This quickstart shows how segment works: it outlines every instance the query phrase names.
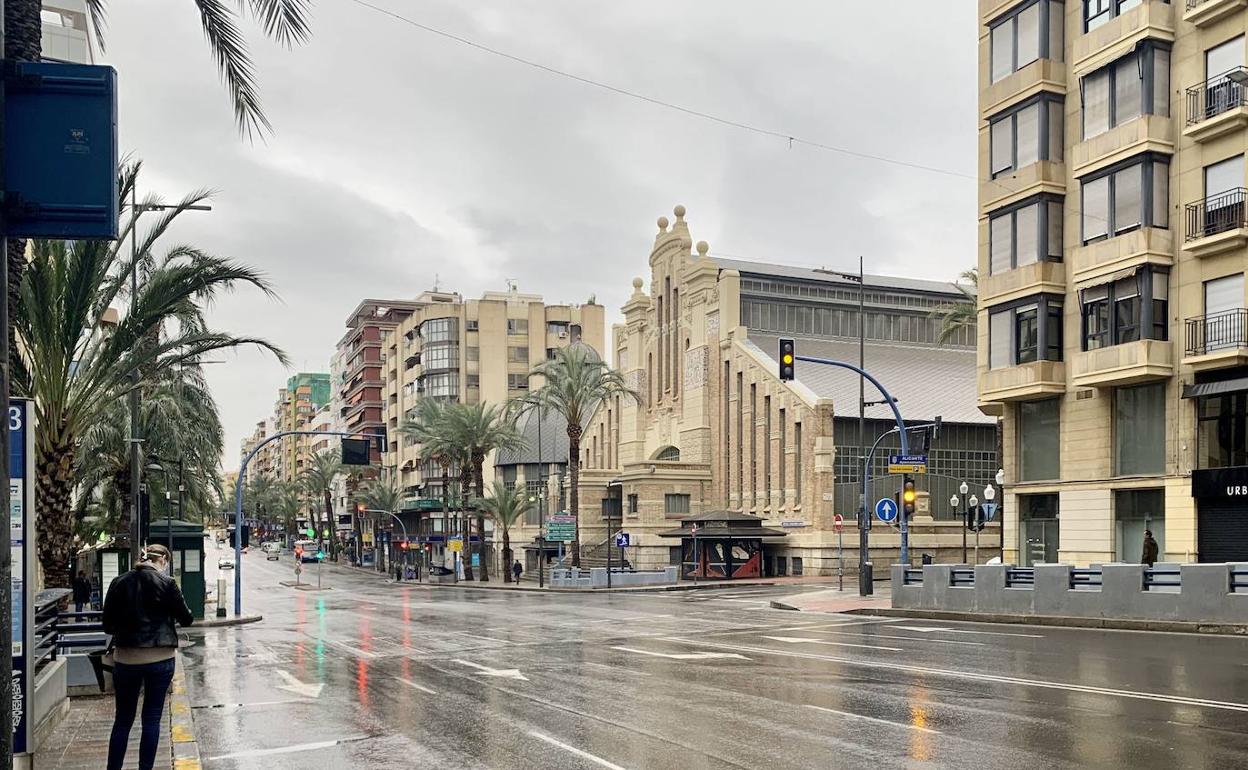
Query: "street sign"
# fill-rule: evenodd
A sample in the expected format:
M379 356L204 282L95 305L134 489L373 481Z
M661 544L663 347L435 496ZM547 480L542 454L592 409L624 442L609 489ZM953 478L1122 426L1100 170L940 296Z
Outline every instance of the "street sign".
M843 525L844 520L841 514L838 513L834 515L834 530L838 533L842 531Z
M998 508L998 503L983 503L981 507L983 511L983 521L993 521Z
M890 498L882 498L875 504L875 513L880 520L886 522L891 522L897 518L898 511L896 502Z
M301 564L302 563L296 562L294 569L295 575L299 575L303 572Z
M616 547L621 548L625 548L630 547L630 535L626 532L620 532L615 534L614 541Z
M449 550L453 552L461 552L463 549L463 542L461 536L455 536L450 539L447 545Z
M576 517L569 514L556 514L549 517L547 521L546 541L571 542L576 538Z
M34 687L34 662L37 656L34 646L34 617L31 599L34 595L35 541L37 534L34 524L34 436L35 432L33 403L25 399L12 398L9 403L8 414L10 433L9 457L11 564L12 722L13 754L25 753L33 749L34 720L31 714L33 702L31 697Z
M888 474L926 474L928 458L926 454L910 454L902 455L889 455Z

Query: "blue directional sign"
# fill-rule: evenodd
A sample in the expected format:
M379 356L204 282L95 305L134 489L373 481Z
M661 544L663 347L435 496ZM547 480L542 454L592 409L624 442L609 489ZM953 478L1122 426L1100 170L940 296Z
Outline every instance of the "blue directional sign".
M993 520L998 509L998 504L994 503L983 503L981 506L984 521L991 521Z
M896 502L890 498L883 498L877 501L875 508L875 513L880 520L886 522L891 522L897 518L898 511Z
M630 534L626 532L620 532L615 534L614 539L615 546L619 548L625 548L630 547Z
M893 474L923 474L927 473L928 456L924 454L898 454L889 456L888 473Z

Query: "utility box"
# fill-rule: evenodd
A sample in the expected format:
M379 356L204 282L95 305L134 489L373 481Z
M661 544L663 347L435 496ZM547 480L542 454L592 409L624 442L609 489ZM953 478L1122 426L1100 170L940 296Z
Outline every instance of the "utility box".
M149 544L169 545L169 534L172 530L173 576L180 586L188 606L197 619L205 618L205 605L206 587L204 567L204 529L202 525L184 521L158 518L151 522Z
M4 67L6 95L4 107L4 230L8 236L63 239L117 239L119 226L117 71L108 66L45 62L16 62Z

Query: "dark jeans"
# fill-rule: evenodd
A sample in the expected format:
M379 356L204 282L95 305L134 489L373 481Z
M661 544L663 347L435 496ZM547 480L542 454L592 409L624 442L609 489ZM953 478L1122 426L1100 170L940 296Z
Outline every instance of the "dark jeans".
M81 613L86 602L84 601L75 601L75 613Z
M143 702L138 770L152 770L160 738L161 719L175 669L175 659L169 660L139 665L115 664L113 672L116 706L116 713L109 744L107 770L122 770L130 733L136 714L140 693L143 692Z

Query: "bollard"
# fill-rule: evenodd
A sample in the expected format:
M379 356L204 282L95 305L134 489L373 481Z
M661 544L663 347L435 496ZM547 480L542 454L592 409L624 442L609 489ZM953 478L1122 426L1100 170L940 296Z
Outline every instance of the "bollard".
M220 618L226 617L227 608L225 599L227 590L225 577L219 575L217 583L217 603L216 616Z

